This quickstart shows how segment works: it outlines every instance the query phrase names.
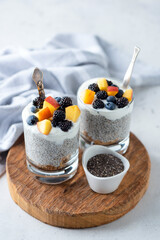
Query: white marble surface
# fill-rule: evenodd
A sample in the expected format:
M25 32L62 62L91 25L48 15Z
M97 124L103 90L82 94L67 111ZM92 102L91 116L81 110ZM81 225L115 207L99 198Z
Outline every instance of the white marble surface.
M122 48L126 52L131 52L135 44L139 45L142 49L140 56L141 60L157 67L159 63L160 50L159 46L160 40L160 33L159 29L160 19L160 2L155 0L136 0L132 1L124 0L119 1L113 0L87 0L83 1L69 0L56 0L34 1L28 0L24 1L0 0L0 27L1 31L0 44L0 49L7 47L8 45L30 47L40 46L55 33L62 32L86 32L99 34L117 46ZM101 226L96 228L80 230L72 230L53 227L45 224L33 218L23 211L12 201L8 189L6 175L0 178L0 239L11 240L20 240L61 239L110 239L114 240L125 239L140 239L142 240L159 239L160 233L160 193L159 182L160 162L159 158L160 148L159 135L160 137L160 110L159 106L160 90L160 86L150 88L140 88L135 90L136 98L135 108L133 113L132 130L145 145L150 155L152 166L149 188L144 197L134 209L126 215L120 219L107 225Z

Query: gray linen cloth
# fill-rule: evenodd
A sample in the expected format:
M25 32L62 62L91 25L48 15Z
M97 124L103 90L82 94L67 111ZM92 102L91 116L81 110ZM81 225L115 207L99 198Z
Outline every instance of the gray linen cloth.
M32 99L38 95L35 84L32 79L32 74L35 67L40 68L44 74L44 84L46 94L50 93L53 96L57 96L68 95L75 98L78 88L84 81L94 77L114 77L122 80L130 61L133 49L130 49L129 55L127 55L123 52L97 36L80 34L59 34L55 36L41 48L34 49L10 48L0 52L0 152L8 150L23 132L23 128L21 114L23 109ZM159 80L160 73L159 69L154 69L138 61L137 61L131 84L133 86L139 86L145 84L157 84Z

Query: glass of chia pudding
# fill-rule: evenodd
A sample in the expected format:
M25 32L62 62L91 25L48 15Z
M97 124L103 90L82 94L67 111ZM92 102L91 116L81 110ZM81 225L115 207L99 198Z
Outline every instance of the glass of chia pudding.
M58 97L54 98L51 96L46 97L42 94L36 98L23 109L22 116L24 128L24 135L26 155L26 160L28 169L33 173L34 173L36 178L42 182L50 184L57 184L65 181L73 177L77 170L78 165L79 143L79 128L80 122L79 118L80 114L80 111L77 105L73 105L71 98L67 97Z
M129 87L126 89L123 88L121 82L114 79L99 78L95 78L84 82L78 90L77 97L78 105L81 111L80 134L80 148L83 150L90 145L94 144L107 146L113 150L119 152L123 154L126 152L129 145L129 137L130 131L131 115L133 107L134 102L133 95L133 90Z

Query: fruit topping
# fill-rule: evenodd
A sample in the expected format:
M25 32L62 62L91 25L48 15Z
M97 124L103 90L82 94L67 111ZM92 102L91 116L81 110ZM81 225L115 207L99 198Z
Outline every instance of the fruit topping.
M80 111L79 107L76 105L72 105L74 106L70 106L66 108L65 107L66 119L71 121L75 123L75 121L76 123L79 117L81 112Z
M117 100L116 105L117 103L118 108L122 108L128 105L128 103L129 103L127 98L123 97L122 97L118 99Z
M72 126L73 125L71 121L65 120L60 122L59 121L58 125L62 131L67 132Z
M115 96L108 96L107 98L107 102L112 102L116 104L116 100Z
M36 114L36 115L40 122L41 121L45 119L49 119L48 118L52 117L52 114L49 108L47 107L46 107L42 109L37 113Z
M32 113L36 113L38 110L35 106L31 106L30 110Z
M65 108L72 105L72 99L69 97L64 97L62 98L61 98L60 102L59 102L62 108Z
M94 83L92 85L91 83L88 87L88 89L92 90L92 91L96 92L100 91L99 86L98 88L98 84Z
M38 130L43 134L48 135L50 132L52 128L52 126L50 120L46 119L37 123Z
M104 108L104 104L103 101L99 100L101 99L96 99L93 103L92 105L94 109L97 109Z
M43 107L43 105L44 99L42 97L38 97L33 100L33 104L35 107L39 109Z
M99 78L97 82L98 84L99 89L102 91L107 91L108 84L105 78Z
M50 96L48 96L45 100L43 104L43 108L44 108L48 107L52 115L53 115L54 111L58 109L60 106L60 105L55 99Z
M133 90L132 89L128 89L124 92L123 97L127 98L130 103L132 100L133 94Z
M59 102L61 101L61 97L55 97L55 99L58 103Z
M34 125L38 122L38 118L34 115L30 115L27 119L28 120L26 120L28 125Z
M65 118L65 112L61 110L56 110L53 115L53 121L57 123L64 120Z
M122 91L124 90L119 89L118 93L115 95L117 98L121 98L122 97L124 92Z
M84 90L81 94L81 100L86 104L92 104L93 100L94 100L95 92L89 89Z
M116 104L112 102L107 102L105 106L108 110L114 110L116 108Z
M97 98L100 99L106 99L108 96L106 91L98 91L96 94Z
M112 81L107 80L108 86L111 86L113 84Z
M107 89L108 96L115 96L118 92L118 87L113 86L109 86Z

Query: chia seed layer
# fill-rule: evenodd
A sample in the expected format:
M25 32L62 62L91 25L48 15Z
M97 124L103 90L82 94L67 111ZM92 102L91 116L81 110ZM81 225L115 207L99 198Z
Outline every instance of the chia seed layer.
M27 159L33 164L36 166L45 170L52 170L61 169L65 167L68 161L77 154L78 148L78 140L79 134L77 133L73 138L69 139L65 139L62 144L57 144L53 141L49 141L30 131L24 127L25 144L26 150Z
M82 137L90 142L94 142L95 144L108 145L116 143L123 140L124 139L128 136L130 130L131 114L132 113L129 113L121 118L114 120L110 120L103 116L99 115L92 115L89 111L85 109L81 109L81 115L80 130Z

